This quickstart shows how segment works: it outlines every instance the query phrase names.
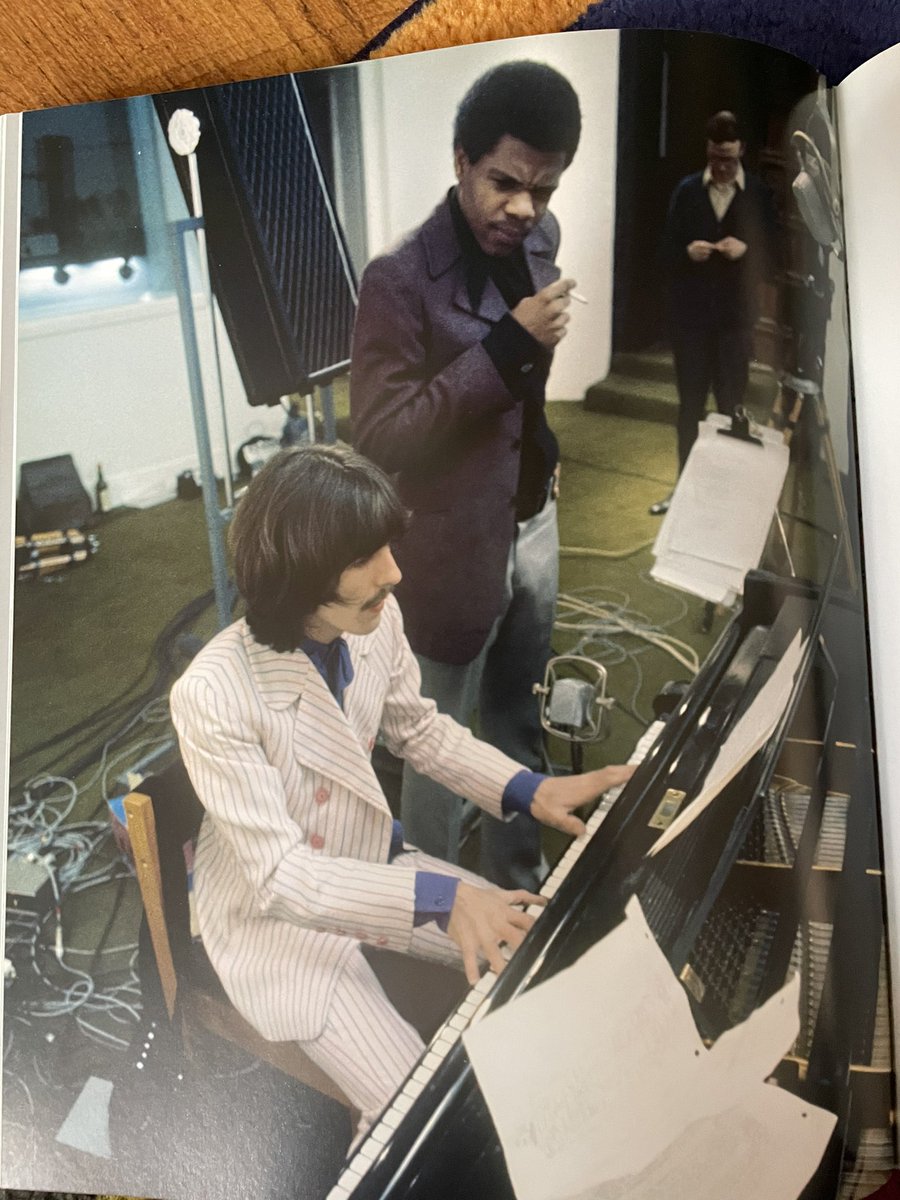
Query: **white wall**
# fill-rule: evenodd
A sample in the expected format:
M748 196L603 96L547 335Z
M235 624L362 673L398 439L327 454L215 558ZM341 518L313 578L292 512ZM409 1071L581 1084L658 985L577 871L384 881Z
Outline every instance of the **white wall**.
M52 284L42 306L23 304L19 329L16 464L70 453L84 485L92 492L99 462L109 485L111 503L146 506L174 497L177 474L188 468L199 474L186 361L176 296L150 289L171 274L169 223L188 214L166 143L149 98L124 101L137 154L136 168L149 255L128 288L139 298L109 307L77 308L90 302L77 267L64 292ZM279 433L285 416L281 408L259 409L249 407L227 335L219 318L217 339L220 349L231 455L251 435ZM225 463L208 303L201 289L194 303L216 472L223 475ZM77 304L70 293L82 288ZM200 287L199 278L192 274L193 286Z
M856 410L878 767L884 852L895 1033L900 1032L900 730L900 634L896 617L900 583L900 541L896 532L900 430L900 195L900 47L894 47L859 68L838 88L839 113ZM900 1071L899 1047L895 1045L895 1067Z
M579 95L583 121L581 145L551 204L563 232L558 264L590 301L589 306L573 305L569 334L557 353L547 392L551 399L579 399L588 385L608 374L611 344L613 254L619 37L616 31L581 32L467 46L363 64L360 70L364 170L368 211L368 246L373 255L423 220L453 184L452 129L457 105L473 80L497 63L515 58L530 58L551 64L568 77Z
M173 295L123 307L29 321L19 326L17 463L70 453L84 485L91 492L99 463L103 465L112 504L149 505L174 496L177 473L189 468L199 475L187 373L177 301ZM236 364L220 320L218 338L222 359L231 455L244 440L258 433L279 434L284 418L283 409L255 409L248 406ZM208 308L201 298L195 309L207 384L207 401L217 475L224 471L218 397L212 389L214 378Z

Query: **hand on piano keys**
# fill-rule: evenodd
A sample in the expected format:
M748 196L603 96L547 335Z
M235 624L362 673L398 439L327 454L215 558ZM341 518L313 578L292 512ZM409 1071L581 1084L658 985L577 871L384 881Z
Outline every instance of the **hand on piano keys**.
M461 949L467 980L474 986L480 978L478 957L484 957L495 974L499 974L513 951L520 945L546 900L526 891L506 891L494 888L481 888L459 883L447 931ZM613 788L621 788L635 771L633 765L613 765L579 775L545 778L536 788L530 813L540 822L577 838L586 833L586 824L574 815L574 810L596 799Z
M560 777L550 777L542 781L536 790L530 813L542 824L555 828L574 837L581 836L585 831L585 823L574 815L574 810L596 799L611 788L623 786L635 771L634 765L612 765L582 774Z
M485 958L495 973L501 972L507 959L504 947L514 950L522 943L535 918L525 912L523 906L542 906L545 902L541 897L524 890L504 890L492 887L479 887L459 882L447 930L448 935L456 942L462 953L464 968L469 984L476 985L480 979L479 955Z

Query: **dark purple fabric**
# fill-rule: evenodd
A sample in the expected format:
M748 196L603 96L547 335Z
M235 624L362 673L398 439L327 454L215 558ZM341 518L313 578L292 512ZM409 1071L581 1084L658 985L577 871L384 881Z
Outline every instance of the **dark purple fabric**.
M572 29L630 29L647 28L713 32L755 40L790 53L812 64L834 84L864 61L900 41L900 4L895 0L608 0L589 6Z
M823 72L831 83L836 83L864 61L900 41L900 4L895 0L605 0L588 7L571 29L655 28L713 32L755 40L796 55ZM364 60L398 28L418 14L428 0L416 0L356 55L354 61Z
M395 477L399 498L414 515L396 552L403 579L396 592L412 650L431 660L458 665L470 662L480 653L503 606L508 554L516 527L516 500L521 454L523 403L510 391L481 342L509 310L496 287L486 288L477 307L472 306L449 205L445 199L425 222L391 250L369 262L362 276L351 358L350 401L354 446ZM557 223L549 211L527 236L523 247L535 292L560 277L554 261L560 237ZM550 360L542 355L527 366L526 385L542 401ZM454 546L454 557L448 560L446 546Z

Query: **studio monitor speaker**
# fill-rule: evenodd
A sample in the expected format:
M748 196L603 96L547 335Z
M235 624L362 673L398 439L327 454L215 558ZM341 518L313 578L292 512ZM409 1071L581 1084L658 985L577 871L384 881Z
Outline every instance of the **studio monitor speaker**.
M355 281L344 239L326 183L299 85L292 75L160 95L154 99L164 130L174 110L187 107L201 121L197 158L212 283L250 403L254 405L273 405L285 394L310 392L316 383L326 383L347 368L356 300ZM185 195L189 196L187 159L173 154Z

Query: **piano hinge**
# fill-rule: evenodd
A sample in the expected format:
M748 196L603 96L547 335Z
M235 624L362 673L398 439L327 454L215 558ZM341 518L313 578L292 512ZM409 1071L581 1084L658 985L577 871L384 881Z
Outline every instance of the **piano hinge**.
M808 1075L809 1063L808 1059L794 1054L785 1054L782 1061L791 1065L796 1068L797 1076L797 1080L802 1082L806 1080Z
M702 1003L706 989L705 985L690 964L685 964L680 973L679 978L693 996L697 1003Z
M648 823L649 827L659 830L666 830L678 812L686 795L685 791L669 788L665 793L660 803Z

